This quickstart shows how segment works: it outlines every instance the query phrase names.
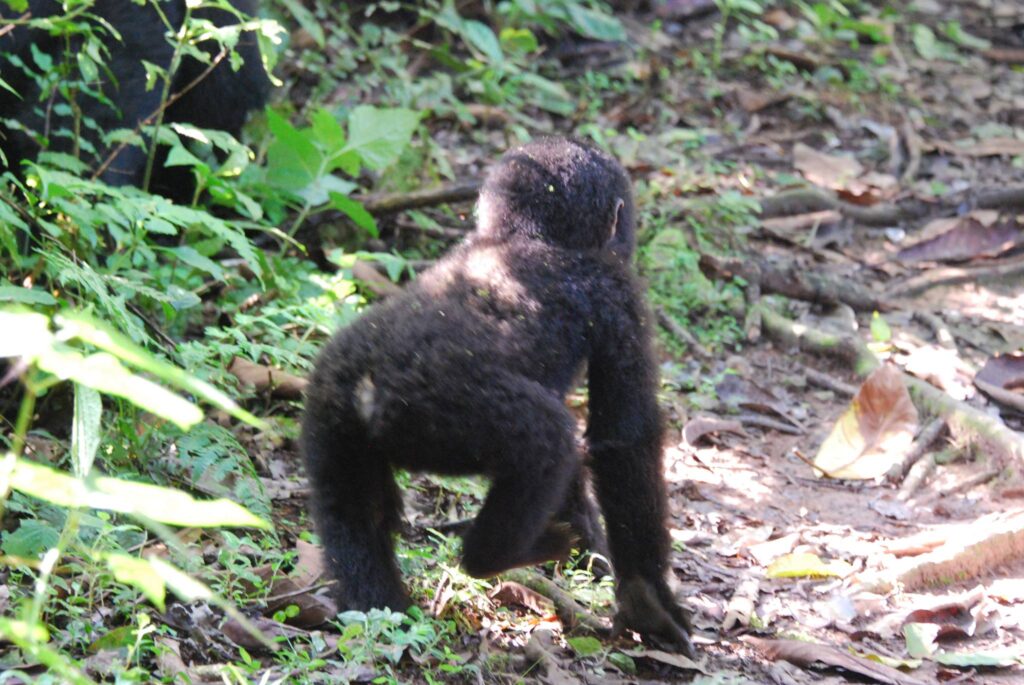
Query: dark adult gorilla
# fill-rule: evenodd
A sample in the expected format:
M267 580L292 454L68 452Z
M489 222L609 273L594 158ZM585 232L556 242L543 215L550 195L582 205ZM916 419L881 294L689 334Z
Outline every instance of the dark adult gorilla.
M94 167L104 161L115 146L103 146L100 135L119 128L133 129L159 109L162 93L159 83L147 90L144 61L169 70L174 50L167 37L168 29L151 0L140 5L132 0L96 0L89 13L75 19L83 22L91 14L97 26L108 25L107 56L96 83L88 84L88 92L75 91L72 104L56 88L42 94L36 72L36 54L41 53L60 63L65 53L64 38L39 29L19 27L0 38L0 75L19 95L0 88L0 145L12 169L18 168L22 159L34 159L41 149L72 153L75 142L72 106L80 108L83 118L93 119L82 127L83 153L93 149L94 155L84 154L83 159ZM248 112L265 103L270 83L261 61L255 35L243 34L236 48L245 63L237 72L231 68L230 59L223 59L209 74L196 81L209 66L192 57L185 57L173 78L170 94L188 91L166 109L164 123L181 122L238 134ZM138 146L125 146L100 176L110 184L142 184L148 151ZM185 17L185 0L156 0L172 29L180 29ZM57 0L28 0L32 18L59 17L64 11ZM194 14L222 27L240 23L238 16L226 10L202 9ZM256 12L256 0L231 0L231 5L247 16ZM0 27L16 15L1 3L5 16L0 16ZM82 40L73 38L68 53L73 60ZM200 46L212 55L220 48L212 43Z
M320 355L307 392L302 445L313 490L313 510L331 569L339 581L337 593L341 608L365 610L374 607L405 608L410 604L394 558L391 535L398 528L401 507L392 467L453 474L484 473L493 481L485 503L464 539L463 567L474 577L491 576L511 568L565 557L573 540L559 515L581 470L581 456L574 441L574 421L562 401L580 367L587 364L590 414L586 437L617 580L618 626L633 629L655 644L692 653L688 618L666 584L670 541L665 524L667 505L661 465L661 423L656 399L657 367L651 348L650 318L630 262L634 246L635 218L629 177L615 160L584 142L547 138L507 152L488 175L480 194L477 229L465 242L419 278L401 295L377 306L333 338Z

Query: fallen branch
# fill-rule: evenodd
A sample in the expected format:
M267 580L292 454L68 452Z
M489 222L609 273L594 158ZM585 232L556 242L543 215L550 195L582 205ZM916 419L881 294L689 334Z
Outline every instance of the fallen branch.
M409 192L372 195L354 198L362 203L364 207L370 214L379 215L449 203L464 202L475 200L479 192L481 182L477 180L445 185L434 188L418 190Z
M795 347L804 352L815 355L835 358L840 360L859 374L865 375L878 366L878 360L862 342L852 336L813 329L784 317L766 305L759 305L764 333L790 347Z
M893 308L888 303L878 298L868 290L853 282L839 283L821 274L805 270L792 263L781 266L777 266L766 261L753 258L722 258L702 253L699 264L701 271L711 279L728 279L739 276L749 283L758 286L762 292L780 294L790 298L826 305L846 304L858 311L884 311Z
M923 217L926 212L925 204L914 201L904 205L880 204L865 207L848 203L841 200L831 191L815 187L804 187L782 192L760 200L762 218L785 216L825 210L835 210L857 223L869 226L891 226L907 221Z
M695 357L703 360L710 359L711 355L705 347L699 343L695 337L667 314L662 307L655 307L655 313L658 323L668 332L680 342L686 345Z
M934 287L954 285L991 279L1024 275L1024 256L1012 259L1002 260L975 267L951 267L928 270L893 286L890 290L891 296L895 299L914 296Z
M835 392L835 393L849 397L853 397L857 392L857 388L840 380L834 378L827 374L805 366L803 370L806 378L809 384Z

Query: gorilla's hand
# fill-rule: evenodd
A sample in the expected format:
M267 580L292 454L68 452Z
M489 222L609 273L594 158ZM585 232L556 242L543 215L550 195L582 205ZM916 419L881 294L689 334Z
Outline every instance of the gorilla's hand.
M681 653L692 659L696 659L697 655L689 635L691 628L688 612L679 605L664 580L659 579L655 581L639 577L622 580L617 590L618 611L614 621L614 634L618 635L628 628L640 634L644 642L658 649Z

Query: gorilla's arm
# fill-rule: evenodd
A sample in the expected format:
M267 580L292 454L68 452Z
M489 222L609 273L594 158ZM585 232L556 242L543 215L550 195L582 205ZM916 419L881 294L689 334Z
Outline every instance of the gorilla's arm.
M589 365L589 419L587 434L596 479L597 495L605 517L613 565L618 583L616 629L633 629L655 645L695 656L689 637L689 618L668 589L670 538L666 527L667 497L662 472L662 430L657 398L658 371L650 340L649 318L641 299L638 283L632 282L614 297L605 297L605 306L619 300L605 311L608 317L594 342Z

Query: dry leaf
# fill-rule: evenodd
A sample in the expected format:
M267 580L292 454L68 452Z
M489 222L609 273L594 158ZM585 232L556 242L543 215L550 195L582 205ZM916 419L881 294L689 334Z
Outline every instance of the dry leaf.
M793 150L795 168L802 172L807 180L816 185L837 190L847 188L851 181L859 177L863 172L863 167L857 160L849 156L830 155L819 152L802 143L797 143Z
M772 660L782 659L803 668L807 668L818 664L843 669L881 683L889 685L926 685L922 681L905 674L893 668L849 653L831 646L792 640L767 640L745 635L742 640L752 645L764 653Z
M900 372L889 366L882 366L869 376L818 451L813 464L824 474L834 478L869 479L882 477L892 465L899 463L912 442L918 428L918 415L905 386Z
M1024 354L1007 354L991 357L975 377L974 382L977 387L991 397L1004 405L1024 411Z
M270 390L272 396L284 399L301 399L304 389L308 383L306 379L298 377L281 370L254 363L239 357L234 357L227 370L237 377L242 384L254 386L256 390L262 392Z

